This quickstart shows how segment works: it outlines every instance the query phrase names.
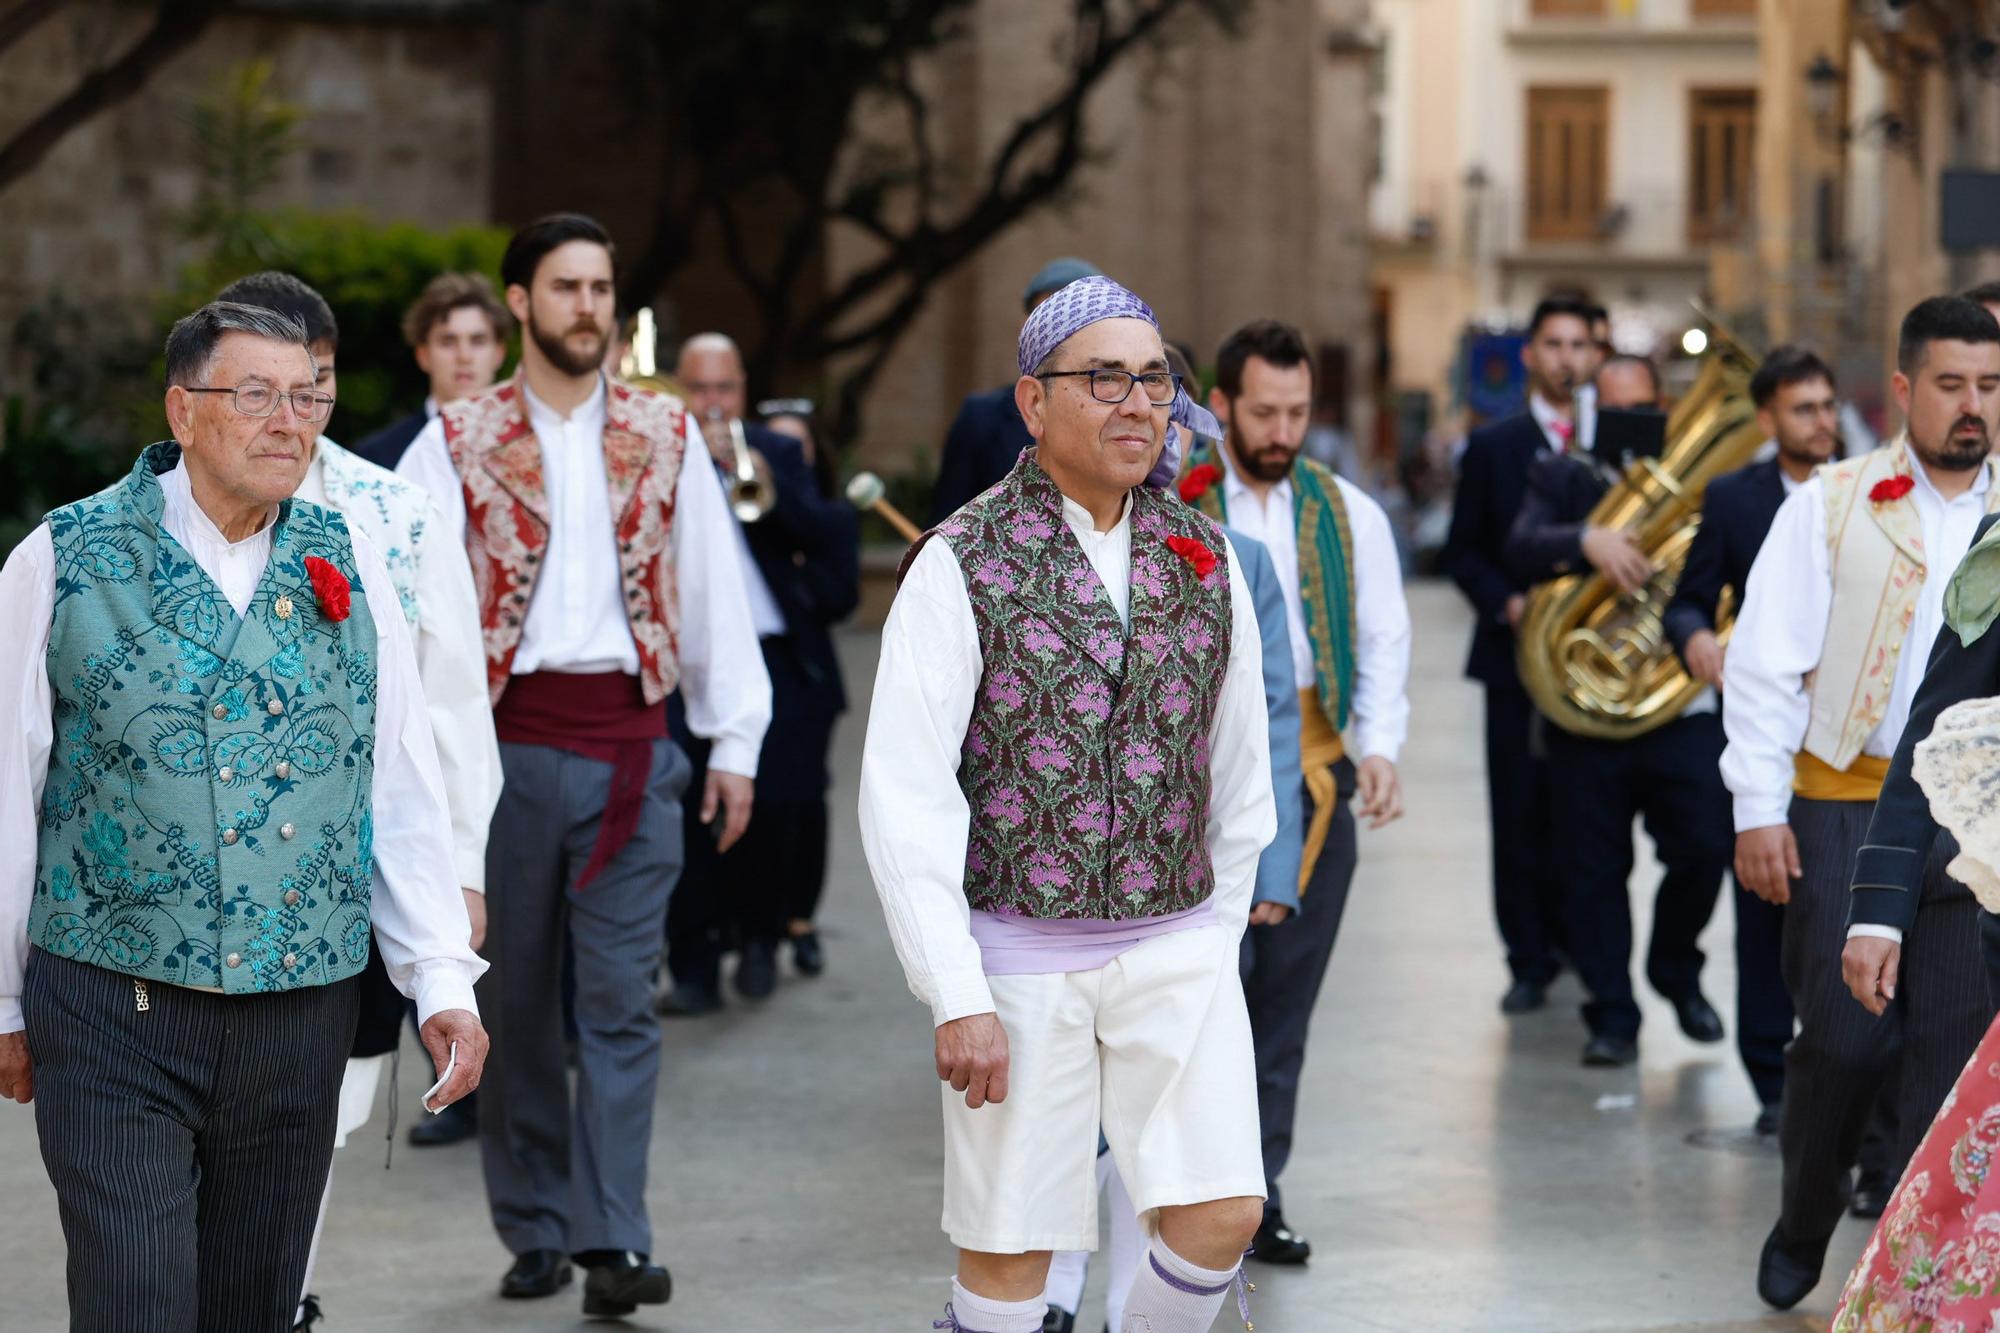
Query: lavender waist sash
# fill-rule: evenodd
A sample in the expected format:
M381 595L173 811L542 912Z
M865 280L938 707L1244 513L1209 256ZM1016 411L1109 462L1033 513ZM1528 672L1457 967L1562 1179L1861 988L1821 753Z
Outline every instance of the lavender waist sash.
M981 948L983 969L987 976L1084 971L1102 967L1129 949L1158 936L1212 924L1215 919L1212 897L1193 908L1161 916L1114 921L1085 919L1055 920L996 914L973 909L970 916L971 934Z

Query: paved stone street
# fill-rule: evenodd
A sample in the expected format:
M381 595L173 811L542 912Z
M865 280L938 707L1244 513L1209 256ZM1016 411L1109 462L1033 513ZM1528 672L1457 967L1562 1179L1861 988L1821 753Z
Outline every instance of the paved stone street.
M1575 984L1565 981L1549 1011L1509 1023L1495 1009L1505 981L1488 903L1479 695L1458 677L1467 632L1462 602L1446 584L1415 585L1414 730L1404 765L1409 818L1362 841L1362 867L1319 1010L1302 1103L1300 1141L1286 1179L1288 1217L1317 1247L1309 1269L1256 1272L1258 1330L1514 1330L1541 1333L1620 1329L1801 1330L1824 1325L1843 1275L1867 1237L1853 1221L1838 1236L1823 1285L1801 1312L1772 1317L1753 1293L1754 1258L1775 1210L1777 1155L1742 1140L1755 1107L1731 1045L1699 1048L1680 1037L1667 1004L1647 994L1642 1066L1612 1073L1581 1070ZM924 1329L943 1307L952 1254L938 1230L940 1135L927 1012L906 993L865 870L851 818L863 717L844 724L837 767L835 854L825 916L830 971L818 981L788 980L762 1009L735 1002L720 1019L669 1025L650 1191L659 1255L675 1273L674 1303L630 1323L644 1330L869 1333ZM380 1117L341 1153L319 1282L331 1333L577 1328L576 1288L547 1303L503 1303L491 1294L507 1259L487 1224L474 1148L397 1151L385 1173ZM28 1111L0 1105L0 1254L5 1256L0 1328L21 1333L64 1327L62 1244ZM1707 994L1733 1016L1727 898L1708 935ZM846 641L854 696L866 701L875 641L858 631ZM405 1058L403 1124L429 1077ZM1633 881L1642 940L1654 871L1648 860ZM1092 1283L1081 1329L1101 1326L1101 1286Z

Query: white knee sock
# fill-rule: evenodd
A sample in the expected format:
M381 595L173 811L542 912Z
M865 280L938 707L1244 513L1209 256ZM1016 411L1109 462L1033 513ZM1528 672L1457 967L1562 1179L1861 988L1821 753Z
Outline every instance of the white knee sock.
M943 1325L954 1333L1042 1333L1048 1305L1039 1297L1021 1302L1000 1301L970 1292L954 1278L951 1311L956 1323Z
M1156 1237L1127 1297L1121 1333L1208 1333L1222 1305L1237 1283L1240 1266L1220 1272L1199 1267L1178 1256Z
M1059 1251L1053 1254L1043 1297L1045 1304L1056 1306L1071 1314L1080 1313L1082 1294L1087 1281L1090 1256L1088 1251Z
M1126 1299L1147 1252L1147 1242L1129 1192L1116 1168L1109 1171L1105 1186L1109 1237L1106 1256L1106 1328L1121 1331Z

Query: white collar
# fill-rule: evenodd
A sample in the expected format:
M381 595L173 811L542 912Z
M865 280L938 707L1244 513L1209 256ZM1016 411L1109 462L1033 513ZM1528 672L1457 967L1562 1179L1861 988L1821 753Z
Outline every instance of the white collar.
M522 378L522 391L532 425L539 433L545 426L558 432L566 425L601 429L606 419L606 390L604 376L598 373L591 394L565 417L539 399L528 385L525 374Z
M1220 442L1216 451L1222 463L1224 474L1224 493L1226 499L1246 498L1263 508L1269 503L1251 488L1238 471L1231 447L1225 442ZM1291 495L1289 472L1286 477L1273 484L1270 494L1271 498L1282 500L1289 506Z
M1087 535L1094 539L1101 540L1114 535L1126 526L1129 521L1133 503L1131 494L1127 491L1119 518L1110 529L1100 532L1096 530L1094 517L1088 509L1071 499L1067 495L1063 495L1063 515L1066 522L1080 537Z
M439 414L440 406L434 394L427 395L423 405L423 409L427 420L433 419Z
M163 492L163 516L173 517L175 525L187 532L191 538L225 550L260 540L267 540L273 523L268 522L255 532L237 542L231 542L192 495L191 480L183 462L156 478Z
M1917 484L1926 490L1943 506L1951 503L1939 492L1930 479L1927 468L1905 436L1904 445ZM1990 459L1982 462L1968 491L1962 492L1960 498L1985 495L1990 489L1993 465Z

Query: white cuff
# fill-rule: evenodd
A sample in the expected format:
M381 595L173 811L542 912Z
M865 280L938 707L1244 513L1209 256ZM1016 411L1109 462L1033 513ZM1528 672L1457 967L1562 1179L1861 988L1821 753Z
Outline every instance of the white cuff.
M1761 828L1788 824L1790 795L1788 791L1781 800L1774 801L1763 795L1738 795L1733 799L1734 829L1739 833Z
M934 979L931 1003L935 1026L978 1014L997 1012L985 974L975 971L940 976Z
M1380 757L1395 766L1398 762L1401 746L1400 742L1390 742L1362 733L1357 733L1356 749L1360 759Z
M708 769L755 779L758 767L758 749L737 738L718 738L713 741L708 762Z
M0 1035L23 1031L26 1026L19 996L0 997Z
M1903 933L1898 927L1876 924L1856 924L1849 927L1846 938L1851 939L1859 937L1881 938L1900 945L1903 939Z
M414 978L414 1000L417 1007L419 1028L437 1013L450 1009L464 1009L477 1016L479 1012L474 992L473 980L466 969L450 959L432 959L418 965Z
M483 854L475 855L460 849L454 856L460 887L485 895L486 889L486 867Z

